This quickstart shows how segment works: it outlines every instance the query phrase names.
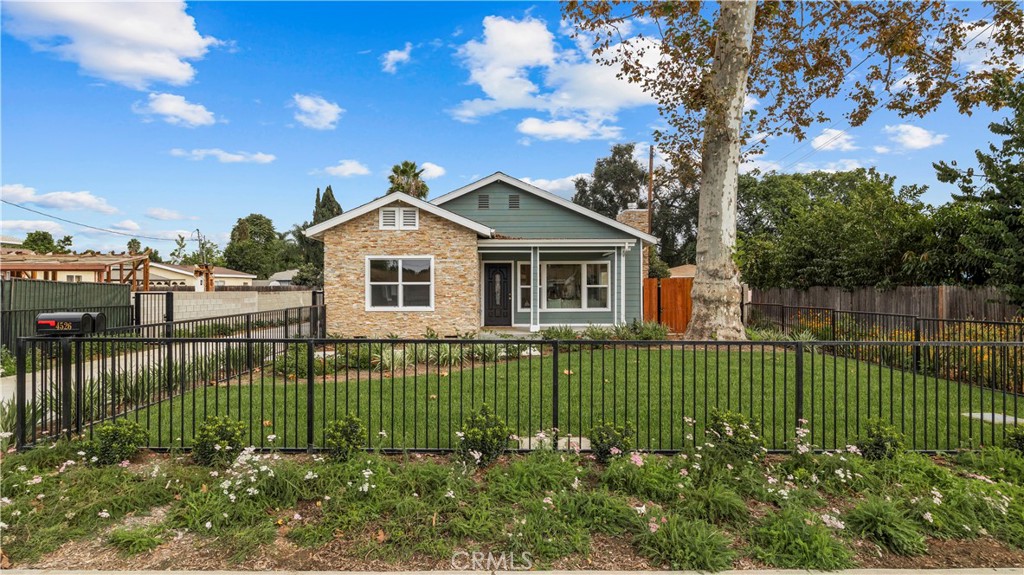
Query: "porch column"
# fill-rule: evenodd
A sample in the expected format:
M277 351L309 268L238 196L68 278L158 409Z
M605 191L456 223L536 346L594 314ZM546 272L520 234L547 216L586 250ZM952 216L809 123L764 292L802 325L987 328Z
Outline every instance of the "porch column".
M619 280L620 324L626 324L626 314L625 307L626 303L625 290L626 268L626 263L625 248L618 248L619 252Z
M531 247L531 289L530 332L539 332L539 312L541 299L540 288L539 247Z

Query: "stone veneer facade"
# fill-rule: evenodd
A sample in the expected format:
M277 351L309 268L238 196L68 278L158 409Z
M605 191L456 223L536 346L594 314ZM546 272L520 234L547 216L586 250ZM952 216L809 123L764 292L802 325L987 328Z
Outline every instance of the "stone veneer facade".
M648 209L628 209L620 212L616 219L619 222L645 233L650 233L648 213ZM642 267L641 278L647 278L649 273L649 266L650 262L649 255L650 246L645 246L642 252Z
M379 230L378 210L374 210L329 230L324 233L324 276L328 334L343 337L382 337L388 334L396 334L402 337L419 337L429 328L444 336L476 330L480 327L480 273L476 232L420 209L418 230ZM434 256L434 311L366 311L366 256Z

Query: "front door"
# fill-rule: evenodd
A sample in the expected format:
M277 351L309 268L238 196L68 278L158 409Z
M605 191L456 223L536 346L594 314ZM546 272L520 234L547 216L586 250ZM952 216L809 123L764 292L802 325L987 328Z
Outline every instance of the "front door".
M507 263L498 264L484 263L484 326L512 326L512 315L511 264Z

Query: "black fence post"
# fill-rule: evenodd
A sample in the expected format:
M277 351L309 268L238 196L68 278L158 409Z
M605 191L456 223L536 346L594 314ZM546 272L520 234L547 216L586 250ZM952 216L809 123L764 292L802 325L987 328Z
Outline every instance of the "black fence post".
M795 374L796 376L795 389L796 396L795 401L795 411L797 427L802 427L801 420L804 420L804 388L803 357L804 351L803 342L796 342L796 357Z
M286 308L284 311L284 339L289 339L289 309Z
M84 363L85 351L85 342L76 337L74 344L75 348L75 434L81 434L83 425L85 401L85 367ZM98 397L94 400L100 400Z
M19 338L16 345L16 423L15 427L16 441L16 446L20 449L26 444L26 389L27 353L25 341Z
M247 341L246 348L246 365L247 371L251 371L253 368L253 346L252 323L252 314L247 314L245 317L245 337Z
M61 350L61 362L62 366L61 377L61 433L70 439L72 426L72 369L71 344L70 338L61 338L60 342Z
M314 446L314 378L314 354L315 350L313 340L311 339L307 341L307 356L306 360L307 376L306 412L307 426L307 451L312 453Z
M830 337L834 340L839 340L839 336L836 328L837 324L837 310L832 309L830 314L831 328L831 335Z
M316 305L309 307L309 332L311 338L320 337L319 330L319 309Z
M167 291L169 292L165 292L165 311L164 315L165 327L165 337L170 338L174 337L173 336L174 306L173 292Z
M552 445L555 450L557 448L559 421L559 342L555 340L551 342L553 346L552 361L552 379L553 387L552 408L553 412L552 419L553 434Z
M913 373L916 374L920 372L921 364L921 345L920 347L921 338L920 319L915 317L914 324L914 340L915 342L913 352Z
M129 323L138 326L143 324L142 317L142 298L143 300L142 292L136 292L133 294L134 300L134 321Z

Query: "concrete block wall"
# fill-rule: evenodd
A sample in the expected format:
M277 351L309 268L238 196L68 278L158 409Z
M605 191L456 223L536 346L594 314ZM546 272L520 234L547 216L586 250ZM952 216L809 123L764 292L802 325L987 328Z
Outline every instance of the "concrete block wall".
M271 292L243 291L215 292L174 292L174 319L178 321L198 319L298 307L312 306L312 291Z

